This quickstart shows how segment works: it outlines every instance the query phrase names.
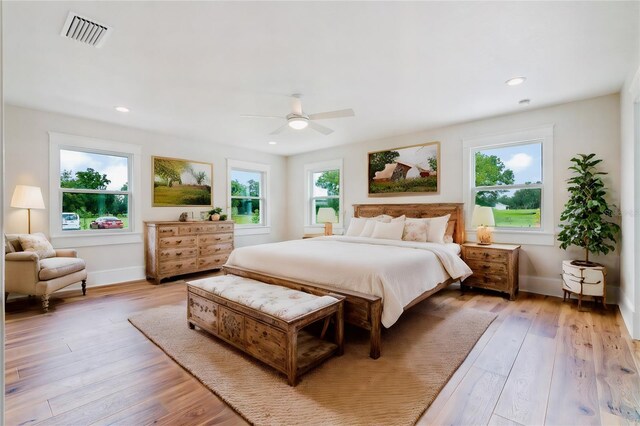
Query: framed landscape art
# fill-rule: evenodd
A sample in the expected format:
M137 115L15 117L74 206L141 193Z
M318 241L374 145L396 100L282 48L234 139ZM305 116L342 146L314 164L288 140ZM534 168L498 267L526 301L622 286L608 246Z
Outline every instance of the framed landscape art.
M440 186L439 178L440 174L439 164L440 160L440 142L431 142L423 144L368 153L368 193L370 197L438 194Z
M153 207L182 206L212 206L213 195L212 190L213 164L209 163L154 156L152 160L153 188Z

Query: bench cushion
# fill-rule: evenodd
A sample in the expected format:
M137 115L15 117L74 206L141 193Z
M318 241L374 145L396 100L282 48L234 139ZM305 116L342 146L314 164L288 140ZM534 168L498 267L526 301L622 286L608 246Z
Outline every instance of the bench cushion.
M329 296L318 296L300 291L274 285L267 284L259 281L233 275L225 275L192 281L188 284L215 295L286 321L290 321L337 302L336 298Z

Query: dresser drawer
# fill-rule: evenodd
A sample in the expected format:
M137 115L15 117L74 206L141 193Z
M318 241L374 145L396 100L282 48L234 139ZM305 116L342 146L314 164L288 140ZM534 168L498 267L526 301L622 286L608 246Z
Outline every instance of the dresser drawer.
M233 242L233 233L219 233L217 234L199 235L198 240L200 245L205 245L221 243L226 242Z
M486 262L494 262L507 263L508 261L509 253L501 250L497 250L470 248L464 247L464 259L470 261L474 261L474 260Z
M194 247L184 247L186 248L181 248L163 249L159 250L159 257L160 261L178 260L180 259L196 257L197 253L197 249Z
M215 244L204 246L199 246L199 256L204 256L215 255L232 251L232 243L223 243L221 244Z
M159 226L157 229L158 235L161 237L170 236L174 236L178 235L178 227L176 226Z
M186 236L182 237L178 236L176 237L164 237L159 240L159 247L162 248L190 247L196 246L197 238L196 236Z
M502 275L506 276L508 272L507 263L498 262L494 262L474 260L467 260L466 262L469 267L474 271L480 273L486 273Z
M226 262L228 258L228 253L222 255L203 257L198 258L198 269L212 269L221 268Z
M196 232L197 225L179 225L178 230L178 235L190 235L196 233L195 230Z
M173 274L177 275L185 273L196 270L196 264L197 266L196 258L190 258L192 259L187 259L175 261L161 262L159 266L159 270L161 274Z
M463 281L463 285L468 286L482 287L483 288L499 290L501 291L508 290L509 286L508 279L506 275L495 274L478 272L474 272L474 274Z

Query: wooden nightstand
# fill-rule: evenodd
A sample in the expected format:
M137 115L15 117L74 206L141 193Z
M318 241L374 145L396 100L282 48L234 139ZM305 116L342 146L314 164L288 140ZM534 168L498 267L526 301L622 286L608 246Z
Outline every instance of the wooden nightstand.
M462 246L462 258L473 271L473 275L469 277L460 284L463 290L469 287L476 287L494 290L509 294L510 300L514 300L519 289L518 272L519 245L496 244L486 245L481 245L474 243L464 243Z
M319 233L315 234L315 233L313 234L304 234L302 238L305 239L318 237L322 237L326 235L323 233Z

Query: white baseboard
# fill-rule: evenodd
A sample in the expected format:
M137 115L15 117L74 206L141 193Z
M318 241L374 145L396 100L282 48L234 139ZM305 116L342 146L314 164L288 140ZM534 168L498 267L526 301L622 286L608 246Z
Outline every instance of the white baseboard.
M114 269L88 272L87 283L87 288L96 287L118 283L140 280L145 279L145 270L144 266L135 266L131 267ZM65 290L81 289L81 284L80 283L65 287Z
M619 306L623 320L625 324L628 331L632 338L636 339L640 339L640 330L636 330L634 326L635 310L632 302L628 298L624 297L620 297L620 301Z
M519 287L521 291L529 292L539 294L558 297L563 297L562 284L561 278L555 278L532 276L520 275L519 280ZM619 300L619 287L609 286L607 288L607 304L616 304Z

